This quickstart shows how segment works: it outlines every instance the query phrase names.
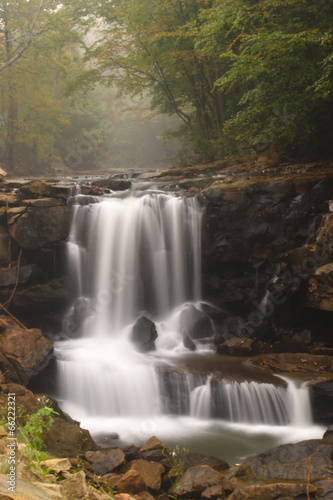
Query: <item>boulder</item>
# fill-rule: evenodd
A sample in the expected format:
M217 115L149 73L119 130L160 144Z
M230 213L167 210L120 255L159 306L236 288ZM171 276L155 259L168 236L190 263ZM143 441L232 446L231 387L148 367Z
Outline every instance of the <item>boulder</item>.
M76 185L72 183L57 183L59 184L54 184L50 186L50 193L52 197L64 198L68 198L75 195L77 191L76 190Z
M206 338L208 337L212 337L214 332L213 331L212 323L209 317L206 313L201 311L192 305L190 305L183 310L180 317L180 320L182 331L189 336L193 340Z
M88 492L85 474L84 471L80 471L69 478L65 480L60 482L61 487L64 499L69 500L81 500L79 499L86 500L88 497Z
M9 208L7 211L8 224L12 224L18 217L26 211L26 207L18 206L20 207Z
M16 480L16 491L15 493L8 490L8 478L6 475L0 474L0 496L1 500L54 500L50 493L45 491L34 485L28 483L19 479Z
M331 478L333 474L333 468L332 459L333 449L332 445L324 440L310 440L301 442L294 444L287 444L271 449L264 453L246 459L241 462L236 476L252 481L256 480L278 482L281 480L285 481L304 482L308 481L313 484L317 481Z
M309 485L305 482L300 484L296 484L285 482L279 482L279 483L260 485L246 485L238 487L228 498L228 500L251 500L255 499L266 500L273 500L278 499L285 500L291 500L303 498L305 499L307 494L318 493L319 488L311 484ZM310 499L310 495L306 497Z
M148 440L140 449L140 453L152 450L163 450L168 448L155 436L150 437Z
M158 336L155 324L151 320L144 316L141 316L136 322L133 327L130 338L133 343L136 347L138 351L142 352L146 352L151 351L156 349L155 342Z
M58 311L65 312L68 298L68 293L65 279L56 279L45 283L27 286L16 291L11 303L13 313L20 317L31 318L30 323L34 320L36 321L36 317L39 319L49 313L53 315Z
M329 380L323 381L316 383L310 384L310 394L312 406L312 410L314 421L321 424L330 424L333 420L333 379Z
M257 353L255 349L255 342L253 339L240 337L236 337L229 339L224 342L217 347L217 353L222 355L243 356L248 356L253 355Z
M171 493L175 493L180 496L193 495L201 493L209 488L213 486L222 487L222 477L220 473L207 465L201 465L199 466L191 467L182 475L177 483L173 485L171 489Z
M154 490L159 490L161 487L162 479L162 475L165 471L163 465L159 463L145 460L139 459L132 462L130 470L134 470L138 472L144 481L147 487Z
M24 414L30 414L35 412L46 404L40 399L24 386L13 382L1 385L0 398L1 405L4 405L4 401L8 399L7 394L10 393L14 393L16 398L16 405L24 410ZM19 415L17 413L17 423L22 424L23 422Z
M51 192L51 188L49 184L44 181L40 180L33 180L21 185L20 190L20 192L31 197L44 196L49 196Z
M152 450L148 450L140 453L139 456L133 457L133 459L142 458L148 461L157 462L161 462L165 460L166 456L162 449L154 449Z
M115 487L118 493L123 493L134 494L146 489L145 483L139 472L131 469L124 474L115 484Z
M203 499L209 499L207 500L214 498L223 498L224 496L224 490L222 485L215 485L217 486L212 486L208 488L202 492L201 497Z
M229 468L229 464L223 460L212 456L205 455L198 453L194 452L190 452L185 455L183 460L184 466L184 471L194 466L207 465L219 472L223 471Z
M70 210L68 206L60 206L38 207L30 207L21 215L14 220L10 218L9 225L9 230L12 237L18 244L21 248L28 249L36 249L45 246L46 244L66 240L69 230Z
M60 459L48 459L41 462L40 465L44 467L48 470L51 470L52 474L59 474L63 472L67 472L71 469L72 465L68 458L64 458Z
M184 331L183 334L183 343L184 347L188 348L189 350L194 351L196 350L196 346L194 342L188 334Z
M111 472L119 466L125 462L125 455L121 449L115 448L110 451L106 454L101 454L97 459L92 462L93 468L96 474L102 476L106 474ZM85 457L89 460L87 453ZM95 456L96 454L99 452L95 452Z
M36 269L34 265L30 264L25 265L21 265L19 269L16 267L4 268L0 268L0 287L2 288L14 286L16 284L24 284L28 282L33 275L34 270ZM0 236L1 239L1 233Z
M17 194L5 193L0 193L0 206L2 206L6 207L7 205L10 206L14 206L18 204L20 200L20 198Z
M126 190L131 188L131 182L130 180L120 179L109 178L107 179L99 179L95 181L92 182L92 185L95 186L102 188L106 188L111 190L114 191L121 191Z
M0 338L0 348L4 356L9 360L11 364L15 366L18 374L24 384L27 385L31 378L39 374L48 364L53 354L53 343L44 337L39 329L23 329L14 323L7 325Z
M0 166L0 181L6 177L7 176L7 172L2 168Z
M32 482L32 484L37 487L41 490L47 492L45 493L49 494L52 499L53 500L63 500L63 496L61 490L61 486L57 484L51 484L43 482L38 481Z
M108 473L103 476L103 483L112 491L113 491L116 483L120 480L121 476L120 474L114 473Z
M71 457L75 457L90 450L97 450L98 447L91 437L89 432L86 430L81 428L76 424L62 420L56 417L50 431L46 436L45 443L49 451L53 453L57 457L62 458Z
M333 424L332 426L331 424L325 432L323 436L324 439L328 438L332 438L333 436Z
M20 384L22 381L20 376L17 371L16 366L15 364L10 362L3 354L0 350L0 364L1 382Z
M140 452L138 447L134 445L130 445L122 449L123 453L124 451L126 462L140 458ZM148 451L147 451L148 453L150 452Z
M54 206L61 206L65 205L64 200L55 198L47 197L45 198L31 199L23 200L22 203L23 206L34 207L46 208Z

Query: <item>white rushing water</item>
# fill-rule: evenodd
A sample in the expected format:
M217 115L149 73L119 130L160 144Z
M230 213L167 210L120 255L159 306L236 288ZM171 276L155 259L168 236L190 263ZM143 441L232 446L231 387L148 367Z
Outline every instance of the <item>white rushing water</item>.
M256 435L257 443L264 436L289 439L298 435L295 429L303 425L303 438L308 430L313 438L321 431L313 429L308 391L306 387L298 387L288 378L288 387L264 383L216 380L213 374L186 373L176 368L170 357L175 360L189 351L184 344L184 329L193 316L201 313L201 237L202 211L196 199L179 197L167 194L152 193L140 196L112 197L84 205L74 205L68 248L68 263L73 302L64 324L64 333L71 338L56 343L55 351L58 362L58 398L64 410L80 421L96 435L106 435L117 431L122 442L132 443L145 440L153 434L172 442L212 441L212 448L223 437L225 443L233 434L235 441L239 440L239 433ZM155 350L148 353L137 352L130 338L133 325L140 316L146 316L154 321L158 335ZM209 343L194 339L198 352L209 350ZM236 456L241 455L243 449L240 442ZM196 449L205 450L199 444L194 443Z

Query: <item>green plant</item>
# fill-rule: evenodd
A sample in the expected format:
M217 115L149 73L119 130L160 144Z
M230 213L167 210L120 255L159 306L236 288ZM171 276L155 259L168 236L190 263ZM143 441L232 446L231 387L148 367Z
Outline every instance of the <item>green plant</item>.
M37 469L44 480L48 473L52 471L52 469L47 469L40 463L47 458L47 452L43 451L45 447L42 437L42 434L49 431L54 421L54 416L59 414L51 408L45 406L29 416L24 426L18 428L20 435L20 437L23 441L25 445L25 453L29 460L28 465Z
M179 488L179 482L180 478L184 471L184 465L186 457L190 450L184 447L180 448L177 444L176 448L164 449L163 452L170 464L171 468L169 472L169 478L173 480L172 487L175 492L174 494L170 494L167 496L173 499L173 500L177 500L178 498L177 492Z

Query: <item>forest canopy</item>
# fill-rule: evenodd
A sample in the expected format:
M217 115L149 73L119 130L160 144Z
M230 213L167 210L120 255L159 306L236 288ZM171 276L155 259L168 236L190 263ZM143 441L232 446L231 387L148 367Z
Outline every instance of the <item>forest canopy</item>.
M60 4L51 0L17 0L0 3L0 88L1 94L0 159L8 170L33 167L38 171L52 167L85 168L115 163L125 167L132 162L149 166L162 152L157 148L149 158L149 140L158 141L157 136L173 137L182 135L186 150L185 159L207 160L229 156L241 156L273 151L291 158L313 158L330 156L333 139L333 4L324 0L152 0L75 0ZM177 117L168 122L169 132L161 121L157 127L147 127L148 119L158 120L157 115ZM136 116L136 124L130 126L126 121L126 109ZM138 130L143 121L146 125L144 134ZM123 153L126 149L134 151L134 155ZM147 144L147 151L143 152L142 144Z

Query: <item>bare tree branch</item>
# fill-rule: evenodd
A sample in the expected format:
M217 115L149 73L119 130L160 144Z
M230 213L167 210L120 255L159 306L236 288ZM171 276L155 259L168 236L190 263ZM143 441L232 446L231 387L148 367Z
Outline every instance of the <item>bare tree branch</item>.
M34 37L39 35L45 31L46 29L38 31L34 31L41 13L45 4L45 0L41 0L35 16L26 36L24 37L25 39L23 45L16 54L3 64L0 68L0 73L8 67L14 64L25 52L30 46L32 42Z

